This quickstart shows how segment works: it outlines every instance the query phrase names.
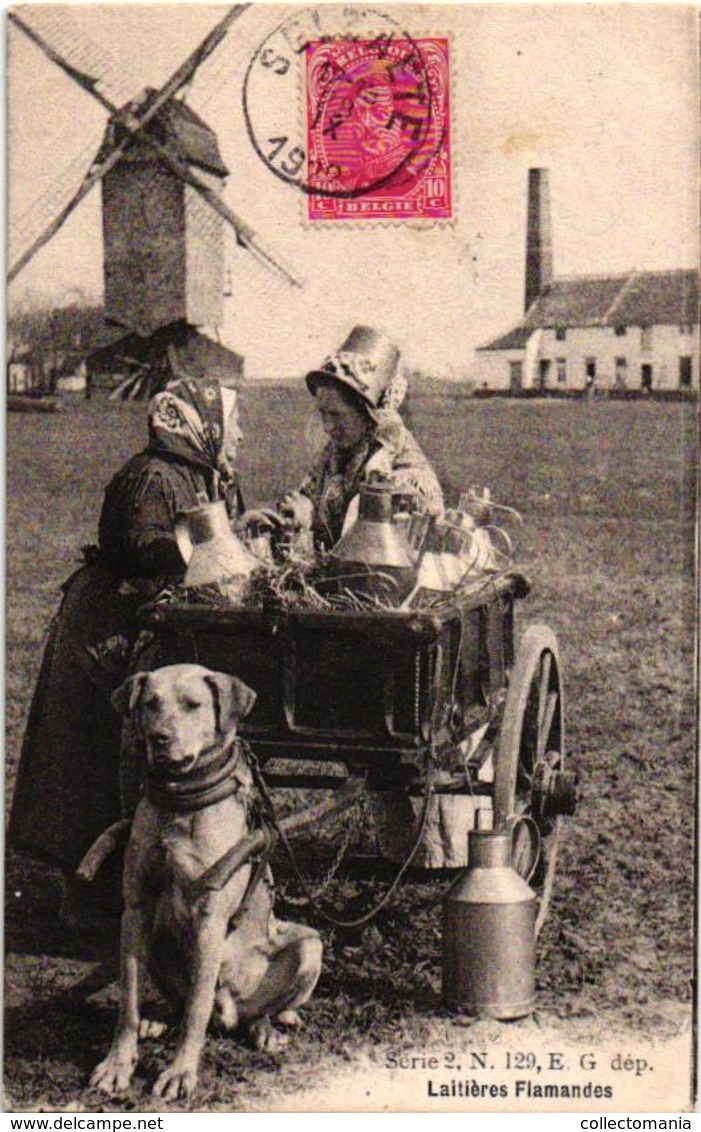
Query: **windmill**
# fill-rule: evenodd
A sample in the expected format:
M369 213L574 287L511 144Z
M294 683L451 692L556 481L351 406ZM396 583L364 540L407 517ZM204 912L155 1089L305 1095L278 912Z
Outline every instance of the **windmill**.
M127 331L114 349L131 365L132 375L121 392L133 396L149 396L171 376L184 369L193 374L218 372L223 381L240 371L242 359L198 331L197 327L221 325L224 284L223 225L233 228L237 244L270 270L299 287L297 280L261 243L255 233L224 201L222 194L228 171L220 155L216 135L179 95L249 4L234 5L159 89L149 87L122 103L109 94L109 81L64 32L49 39L16 10L8 12L9 19L57 66L106 109L109 116L101 145L77 189L23 249L8 271L9 284L52 238L92 189L101 184L104 252L105 319Z

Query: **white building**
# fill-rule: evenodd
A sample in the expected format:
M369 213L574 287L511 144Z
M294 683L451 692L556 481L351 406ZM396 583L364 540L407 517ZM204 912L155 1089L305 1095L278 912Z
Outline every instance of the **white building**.
M699 275L694 269L650 272L632 272L627 275L559 278L546 282L517 327L477 350L476 379L479 386L516 392L526 389L563 390L584 390L593 386L604 389L663 391L699 389Z
M648 271L616 275L554 277L548 169L529 169L528 180L524 318L514 329L478 349L475 373L478 386L517 393L526 390L582 391L596 388L646 391L690 391L699 389L699 275L697 270Z
M40 358L32 351L29 345L10 341L8 345L7 372L7 394L25 394L44 388L44 374Z

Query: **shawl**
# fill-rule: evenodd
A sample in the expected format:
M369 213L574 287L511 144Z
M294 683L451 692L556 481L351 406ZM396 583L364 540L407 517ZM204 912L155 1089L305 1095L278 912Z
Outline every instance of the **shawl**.
M333 547L357 512L356 498L361 484L376 474L388 480L396 492L404 491L415 497L417 510L430 514L440 514L443 509L442 492L436 476L427 458L414 438L404 425L393 420L390 428L376 426L372 433L355 449L349 453L339 449L332 442L328 443L298 488L314 505L313 528L316 542L327 548Z

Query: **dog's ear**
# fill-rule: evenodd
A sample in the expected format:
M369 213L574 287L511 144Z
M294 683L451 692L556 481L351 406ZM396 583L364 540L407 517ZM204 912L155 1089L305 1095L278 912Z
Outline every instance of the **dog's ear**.
M204 677L205 682L210 688L214 702L218 731L225 734L240 720L246 717L252 709L257 697L255 692L239 679L230 675L213 672Z
M129 716L133 715L142 696L145 684L148 678L149 674L145 672L140 672L128 678L112 695L111 702L114 708L122 715Z

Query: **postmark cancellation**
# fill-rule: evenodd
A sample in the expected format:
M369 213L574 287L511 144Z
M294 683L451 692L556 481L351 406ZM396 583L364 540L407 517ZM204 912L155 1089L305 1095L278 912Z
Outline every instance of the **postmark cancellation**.
M451 219L452 213L450 138L449 40L437 38L316 41L307 46L305 65L308 183L307 211L309 221Z

